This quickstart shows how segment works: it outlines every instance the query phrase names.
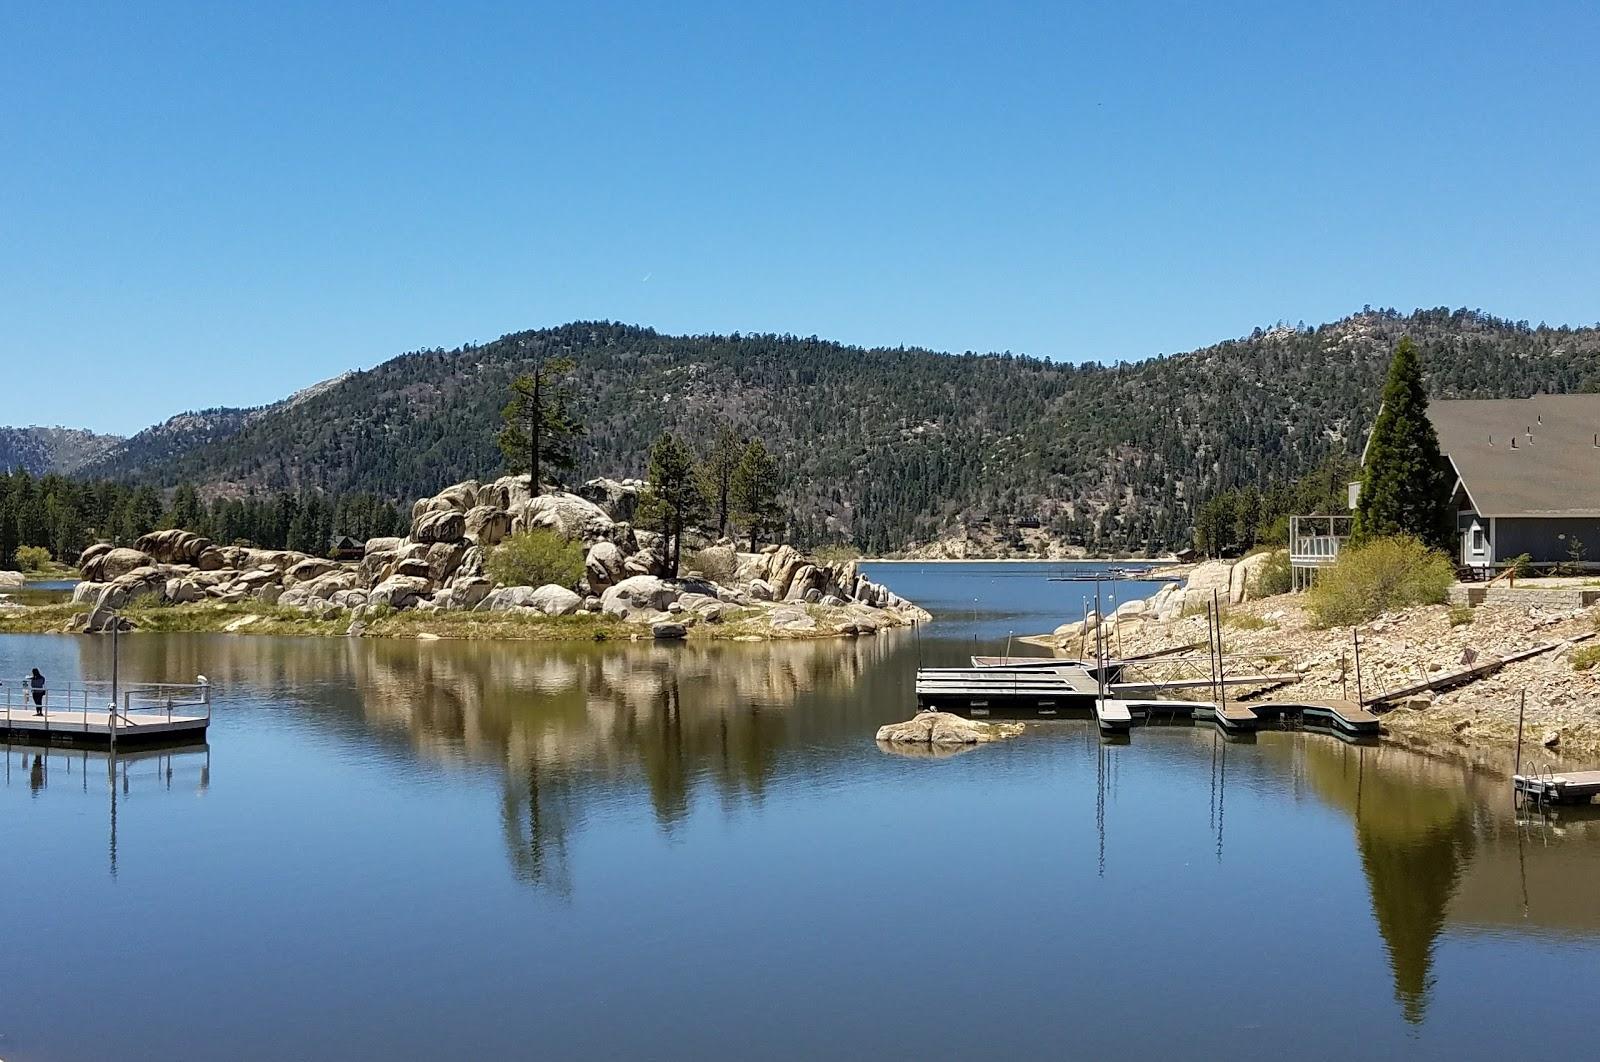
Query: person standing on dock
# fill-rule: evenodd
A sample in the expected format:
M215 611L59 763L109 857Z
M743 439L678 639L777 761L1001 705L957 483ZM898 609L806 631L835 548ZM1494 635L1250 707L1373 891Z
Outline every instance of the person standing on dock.
M42 707L46 693L46 681L40 670L34 667L28 682L36 710L35 715L43 715Z

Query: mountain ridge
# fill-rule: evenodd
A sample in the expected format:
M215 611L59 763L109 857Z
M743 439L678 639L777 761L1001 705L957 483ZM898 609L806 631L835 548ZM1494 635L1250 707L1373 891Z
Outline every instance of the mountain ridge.
M1418 341L1435 395L1464 397L1591 389L1600 383L1600 327L1536 327L1469 310L1367 310L1312 329L1282 324L1191 351L1131 362L1069 364L1010 354L948 354L917 348L859 347L785 335L673 335L599 320L515 333L489 343L413 352L331 379L257 410L215 409L169 419L80 466L77 473L169 486L192 481L213 495L276 490L370 491L404 501L463 478L493 476L501 467L494 440L507 383L537 356L573 356L579 412L589 427L575 477L642 473L650 440L664 429L706 442L720 420L764 440L781 455L794 535L801 541L848 541L867 551L888 551L980 520L1041 525L1066 541L1102 548L1163 548L1185 542L1196 501L1220 489L1300 475L1329 455L1359 450L1394 342L1404 333Z

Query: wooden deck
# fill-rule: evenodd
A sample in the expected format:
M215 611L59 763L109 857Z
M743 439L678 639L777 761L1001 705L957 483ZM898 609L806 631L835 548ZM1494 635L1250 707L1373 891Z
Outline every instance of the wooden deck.
M53 709L40 715L14 710L0 717L0 739L19 744L110 746L111 740L110 714L103 710L90 711ZM135 712L116 722L116 742L118 746L157 742L182 742L204 740L209 722L208 716L158 712Z
M1578 804L1589 803L1596 795L1600 795L1600 770L1595 771L1559 772L1541 775L1513 775L1514 790L1545 803L1563 804Z

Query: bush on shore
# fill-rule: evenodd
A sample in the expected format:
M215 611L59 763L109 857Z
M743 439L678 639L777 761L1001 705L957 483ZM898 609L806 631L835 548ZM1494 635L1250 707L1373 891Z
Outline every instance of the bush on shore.
M37 572L45 570L50 564L52 559L48 550L44 547L23 545L17 548L14 553L14 559L18 569L25 572Z
M576 585L584 575L584 551L581 543L569 540L555 532L540 527L514 534L495 547L485 560L485 570L490 579L504 586L540 586L552 584L570 588Z
M1449 557L1411 536L1377 537L1342 551L1336 563L1322 572L1307 595L1307 608L1317 626L1348 626L1368 621L1388 611L1408 606L1443 603L1455 572Z

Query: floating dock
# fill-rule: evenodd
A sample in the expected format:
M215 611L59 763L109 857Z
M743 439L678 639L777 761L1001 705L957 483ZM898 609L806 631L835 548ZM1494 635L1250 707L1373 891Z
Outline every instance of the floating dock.
M1378 716L1352 701L1281 698L1245 701L1229 695L1221 701L1172 699L1149 696L1167 688L1210 689L1214 684L1205 681L1107 683L1103 690L1088 669L1061 661L1055 666L948 668L924 668L917 671L916 690L919 707L976 717L1049 718L1069 715L1094 718L1103 732L1125 732L1139 720L1182 718L1213 722L1228 733L1253 733L1265 723L1295 722L1354 739L1378 736L1381 725ZM1251 685L1283 681L1279 675L1228 676L1224 686Z
M1596 795L1600 795L1600 771L1580 771L1533 775L1517 774L1513 776L1514 791L1541 803L1558 804L1588 804Z
M110 684L73 684L45 689L41 704L35 704L30 687L9 682L0 687L0 741L18 744L104 748L120 748L125 746L180 745L205 741L210 719L210 684L204 681L192 684L132 684L114 694Z

